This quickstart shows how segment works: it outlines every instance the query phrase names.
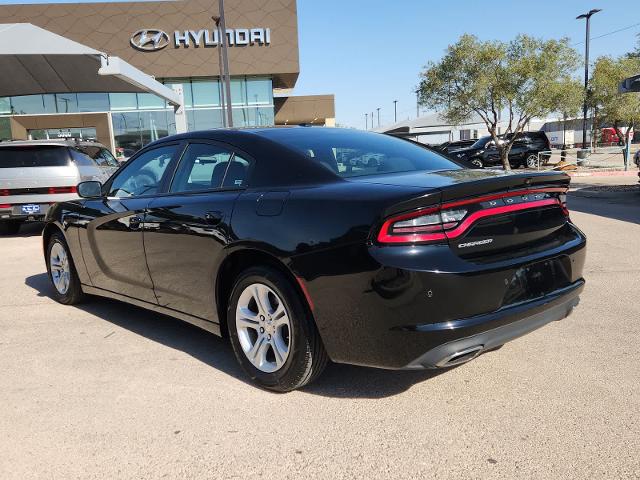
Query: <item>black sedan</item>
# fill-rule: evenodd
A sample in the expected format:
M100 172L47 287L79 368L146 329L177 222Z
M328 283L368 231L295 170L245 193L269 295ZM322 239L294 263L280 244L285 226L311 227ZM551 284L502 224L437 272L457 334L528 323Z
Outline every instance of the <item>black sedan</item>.
M79 200L56 204L48 213L43 239L47 267L58 302L75 305L87 294L117 299L184 320L219 335L229 336L239 363L259 386L285 392L305 385L320 374L328 361L395 369L441 368L460 364L554 320L565 318L576 304L584 283L585 236L571 223L564 199L570 180L564 173L512 173L467 169L438 154L407 141L378 134L339 129L298 127L196 132L161 139L140 151L103 185L95 181L78 184Z

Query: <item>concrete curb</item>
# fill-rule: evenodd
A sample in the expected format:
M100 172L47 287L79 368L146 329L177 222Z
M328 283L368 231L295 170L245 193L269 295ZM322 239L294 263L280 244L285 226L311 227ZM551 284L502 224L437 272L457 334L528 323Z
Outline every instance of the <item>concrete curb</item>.
M606 171L599 171L579 172L564 172L573 177L603 176L638 176L639 172L635 169L626 171L622 170Z

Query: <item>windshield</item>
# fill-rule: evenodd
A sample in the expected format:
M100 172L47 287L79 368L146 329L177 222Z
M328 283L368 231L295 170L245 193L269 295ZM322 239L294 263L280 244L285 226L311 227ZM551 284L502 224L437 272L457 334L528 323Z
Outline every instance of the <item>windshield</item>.
M16 146L14 147L0 147L0 168L48 167L67 166L71 162L67 148L63 146Z
M321 163L342 177L348 177L416 171L427 171L461 169L461 166L434 152L408 141L381 134L369 133L347 129L338 129L315 127L305 127L303 128L287 128L263 130L259 134L292 148Z
M468 148L478 148L476 149L484 148L487 142L491 140L493 138L490 136L485 136L480 138Z

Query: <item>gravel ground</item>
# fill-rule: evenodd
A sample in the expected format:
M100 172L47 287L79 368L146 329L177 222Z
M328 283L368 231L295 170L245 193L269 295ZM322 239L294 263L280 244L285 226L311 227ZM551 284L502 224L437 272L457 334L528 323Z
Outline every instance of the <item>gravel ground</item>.
M186 324L113 301L96 299L78 307L66 307L53 302L42 258L38 226L29 226L17 237L0 238L0 404L0 479L223 478L436 478L619 479L640 478L640 194L632 190L609 191L605 197L580 192L580 185L595 186L637 182L634 178L581 179L569 201L573 219L589 236L586 290L574 314L462 366L442 373L385 371L333 364L318 382L300 391L282 395L260 391L245 381L226 342Z

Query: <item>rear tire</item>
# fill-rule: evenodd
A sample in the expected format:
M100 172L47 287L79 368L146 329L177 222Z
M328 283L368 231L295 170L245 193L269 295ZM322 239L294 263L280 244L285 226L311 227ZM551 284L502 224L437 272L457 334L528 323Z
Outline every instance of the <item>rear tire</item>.
M476 167L479 168L484 168L484 166L482 160L481 160L477 158L470 160L470 163Z
M54 295L54 299L60 303L67 305L71 305L76 304L82 301L84 297L79 279L68 246L62 233L56 232L50 238L46 252L46 261L48 274L53 287Z
M290 281L278 271L267 267L255 267L245 271L237 278L228 304L227 317L228 333L238 362L253 381L264 388L279 392L287 392L301 387L313 381L322 373L328 362L327 355L308 307Z
M0 235L14 235L18 233L23 222L19 220L9 220L5 221L0 221Z

